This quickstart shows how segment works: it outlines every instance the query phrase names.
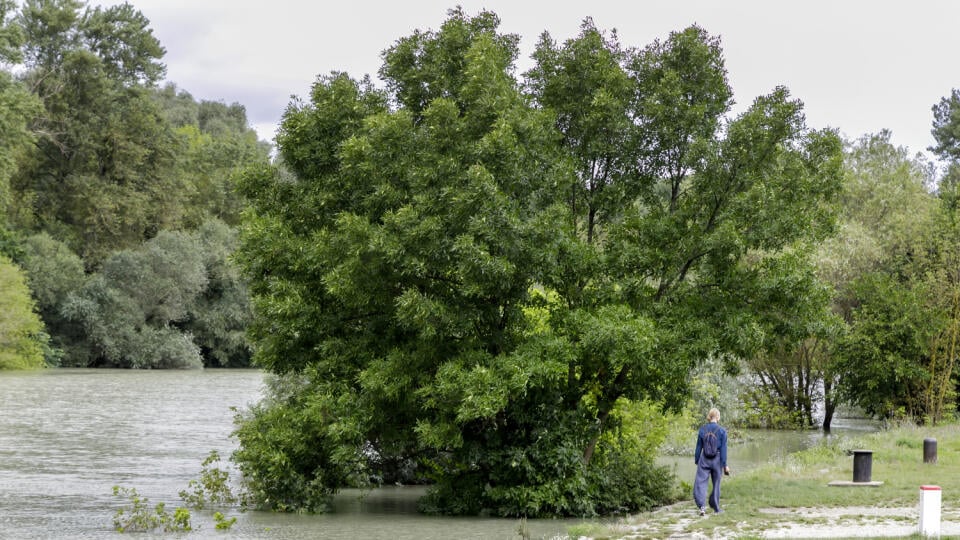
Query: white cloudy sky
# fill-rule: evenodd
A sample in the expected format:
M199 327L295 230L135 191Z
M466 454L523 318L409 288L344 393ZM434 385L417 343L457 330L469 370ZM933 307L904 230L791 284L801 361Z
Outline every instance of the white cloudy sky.
M547 29L558 42L576 35L582 20L589 15L601 29L616 28L624 45L642 46L694 23L721 37L730 81L740 108L777 85L785 85L804 102L809 127L834 127L850 138L890 128L895 143L918 153L934 143L930 134L932 105L960 84L960 2L949 0L806 0L802 1L750 0L594 0L589 2L504 0L343 0L339 1L273 0L129 0L150 19L153 30L166 49L167 78L198 98L242 103L262 138L272 139L276 125L291 95L305 96L317 75L336 70L358 77L377 74L381 51L416 29L438 29L449 9L459 3L471 15L484 8L495 11L502 20L501 30L522 35L521 68L529 67L528 57L541 32ZM113 4L115 0L95 0L91 3Z

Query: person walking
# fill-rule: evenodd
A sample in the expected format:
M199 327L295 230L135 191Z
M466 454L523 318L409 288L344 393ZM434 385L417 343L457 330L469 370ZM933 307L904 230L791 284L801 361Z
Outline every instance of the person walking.
M708 502L711 509L716 513L722 512L720 505L720 485L723 474L729 475L730 470L727 464L727 431L719 425L720 413L718 409L712 407L707 415L707 422L699 429L695 452L696 474L693 489L694 500L701 516L706 514L705 502L708 479L713 483Z

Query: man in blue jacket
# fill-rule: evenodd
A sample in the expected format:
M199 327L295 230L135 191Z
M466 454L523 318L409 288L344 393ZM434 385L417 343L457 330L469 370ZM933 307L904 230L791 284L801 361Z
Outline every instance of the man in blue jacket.
M729 468L726 463L727 459L727 434L725 429L719 425L720 411L713 407L707 414L707 422L699 429L695 452L695 461L697 468L693 490L694 500L701 516L705 515L705 500L708 477L712 482L712 488L709 498L709 506L716 513L720 513L720 489L721 479L724 474L729 474Z

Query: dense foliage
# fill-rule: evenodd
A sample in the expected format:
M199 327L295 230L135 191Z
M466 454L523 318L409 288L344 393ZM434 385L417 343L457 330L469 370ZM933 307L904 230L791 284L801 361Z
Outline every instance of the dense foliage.
M63 363L72 366L155 368L201 367L205 363L215 365L247 365L249 350L242 334L248 321L246 289L225 260L236 234L220 222L210 222L195 233L163 231L137 249L115 252L103 263L103 267L63 301L59 314L80 329L76 342L67 348Z
M249 349L244 332L251 311L246 287L229 258L235 243L234 227L245 203L233 187L233 177L248 164L268 161L269 147L249 128L243 105L197 100L171 83L157 88L165 72L162 49L145 16L127 3L106 7L92 7L79 0L29 0L21 4L0 0L0 61L10 69L0 70L0 229L0 251L23 268L51 341L45 352L48 363L65 365L151 367L248 365Z
M747 366L759 384L751 391L747 401L763 413L758 415L758 425L810 427L820 421L828 431L836 408L842 402L866 406L870 412L893 411L880 404L890 399L897 402L890 390L904 398L921 386L916 379L909 382L851 348L850 339L862 339L849 334L865 330L864 312L859 312L863 302L873 302L861 294L876 290L863 281L886 280L888 275L906 271L911 254L925 251L923 236L934 233L936 199L928 190L929 172L922 162L910 157L905 149L892 145L889 131L848 142L844 156L843 191L840 198L840 218L837 234L818 243L812 256L816 267L816 279L823 283L816 297L799 298L787 319L793 330L757 355L746 359ZM868 373L883 377L895 377L896 385L881 383ZM910 280L904 273L903 284L892 285L898 290ZM923 377L924 370L911 370L914 375ZM863 393L867 387L875 389L873 393ZM922 410L911 407L912 412L922 414ZM892 353L888 363L899 353Z
M930 270L937 266L934 243L942 231L937 224L939 210L935 195L927 189L928 173L923 164L889 142L889 132L857 140L848 154L848 170L845 211L846 224L842 235L827 245L834 253L824 252L823 273L836 287L835 310L847 323L847 332L837 340L833 357L829 365L837 380L838 397L861 407L869 413L883 418L907 416L923 420L933 411L928 407L933 373L929 366L931 339L943 329L943 312L935 307Z
M854 281L851 293L842 297L851 321L849 335L841 342L836 361L840 375L842 396L881 418L909 417L921 422L936 422L957 410L955 367L960 356L960 229L960 210L957 205L958 149L958 126L960 122L960 94L955 90L934 106L933 134L937 144L931 148L946 164L945 173L937 186L931 182L930 168L920 161L906 159L903 149L878 151L876 143L864 148L873 152L874 167L861 177L885 180L886 188L870 190L875 194L858 193L856 208L871 208L875 219L865 221L864 226L876 230L880 256L873 259L879 262Z
M796 412L806 411L811 405L824 407L823 426L828 430L837 404L847 402L878 418L909 418L921 423L939 421L956 410L956 367L960 352L957 346L960 329L960 239L957 228L955 135L957 92L934 106L934 135L938 143L933 149L947 164L944 176L936 184L932 165L890 142L890 132L868 135L849 144L846 154L839 234L820 243L817 250L817 275L832 288L832 311L840 322L795 338L780 354L751 363L762 383L763 397L774 397L776 404ZM804 413L802 424L811 425L813 419Z
M649 428L627 420L635 404L648 400L660 407L682 406L690 372L703 358L745 356L786 331L785 313L812 288L804 243L821 239L833 229L833 200L840 186L841 144L835 133L805 128L800 104L783 87L760 97L736 119L727 117L732 100L718 40L695 26L641 49L627 49L586 21L579 36L559 46L545 33L536 49L536 65L521 84L512 76L519 38L498 33L499 19L490 12L471 17L456 9L440 29L399 39L384 55L385 91L338 73L317 79L308 102L289 106L278 138L279 164L248 171L241 184L252 205L239 254L255 295L257 317L252 328L258 362L285 377L272 397L240 419L238 460L262 505L280 509L321 509L326 495L349 483L399 479L429 480L435 485L422 507L431 512L512 515L575 515L635 511L668 499L671 490L649 454L633 443Z
M0 256L0 306L4 307L0 311L0 369L17 369L42 367L44 363L44 351L47 339L41 320L34 310L34 304L29 292L23 272L6 257Z

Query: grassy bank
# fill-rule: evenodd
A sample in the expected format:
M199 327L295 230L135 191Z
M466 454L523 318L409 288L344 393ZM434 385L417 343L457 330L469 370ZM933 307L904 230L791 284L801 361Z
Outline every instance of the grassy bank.
M942 504L945 520L949 512L960 508L960 424L935 427L900 427L855 438L838 438L826 440L819 445L748 472L727 477L722 484L722 506L726 512L703 519L695 518L693 502L681 503L669 509L632 517L617 525L602 527L587 525L570 531L572 536L582 535L597 538L661 537L681 533L702 533L707 535L750 537L786 524L817 519L799 516L798 509L859 507L882 508L915 508L919 500L919 486L926 484L942 486ZM828 487L829 481L852 481L853 457L848 453L854 449L872 450L872 480L884 482L881 487ZM923 440L928 437L937 439L938 463L923 464ZM843 519L858 519L856 514ZM638 527L644 532L637 537Z

